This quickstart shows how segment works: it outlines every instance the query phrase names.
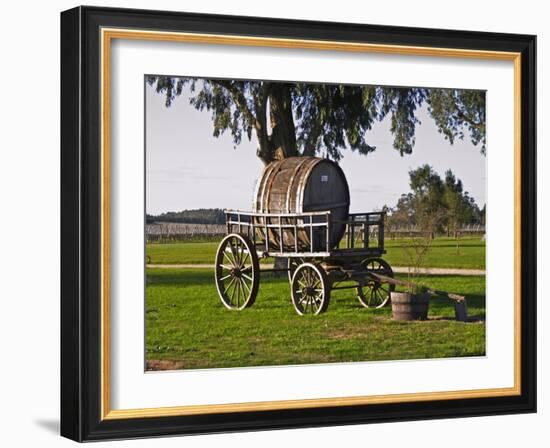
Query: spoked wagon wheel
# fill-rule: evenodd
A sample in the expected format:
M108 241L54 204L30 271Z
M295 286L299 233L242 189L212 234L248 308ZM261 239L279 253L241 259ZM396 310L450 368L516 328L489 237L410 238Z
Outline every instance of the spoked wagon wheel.
M216 254L215 279L218 292L222 302L226 308L234 310L241 310L252 305L256 298L259 285L259 263L257 253L251 241L245 236L238 234L230 234L221 241Z
M380 308L386 305L390 299L390 293L395 289L395 285L376 280L372 277L367 279L367 281L357 287L357 295L360 302L365 308ZM393 278L394 274L390 265L384 260L380 258L368 258L361 262L362 268L369 272L382 275Z
M317 315L325 311L328 307L330 296L330 287L328 279L324 270L321 266L313 263L302 263L295 271L291 283L291 296L293 304L297 313L301 315L310 314Z
M291 284L294 273L298 266L304 263L306 259L294 257L288 257L287 268L288 266L288 274L289 284L290 282Z

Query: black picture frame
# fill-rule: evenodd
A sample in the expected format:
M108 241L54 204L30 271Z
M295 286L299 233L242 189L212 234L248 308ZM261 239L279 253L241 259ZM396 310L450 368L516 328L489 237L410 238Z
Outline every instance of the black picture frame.
M321 22L92 7L77 7L61 14L61 435L79 441L305 427L536 412L536 122L536 36L526 35ZM101 227L102 199L101 195L100 108L101 89L100 50L100 29L105 27L164 31L342 42L360 42L378 44L521 53L521 242L521 312L520 395L511 396L326 407L116 419L102 419L101 400Z

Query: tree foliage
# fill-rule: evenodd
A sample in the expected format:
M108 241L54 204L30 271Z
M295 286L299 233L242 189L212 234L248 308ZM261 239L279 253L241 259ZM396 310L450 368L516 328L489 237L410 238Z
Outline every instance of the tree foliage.
M431 89L428 99L428 106L430 115L434 119L440 133L442 133L452 144L456 138L463 139L466 133L469 133L471 140L474 145L481 144L481 150L484 154L486 150L486 121L485 92L472 90L435 89Z
M368 154L376 149L368 140L368 132L376 122L390 117L394 148L402 155L411 153L414 147L416 126L419 122L415 112L425 103L439 130L451 144L457 139L463 139L468 132L474 145L481 144L481 151L485 152L485 93L480 91L383 87L348 85L214 79L155 76L147 76L147 83L164 96L167 108L188 88L190 104L198 110L210 112L213 125L213 135L217 137L226 132L230 133L235 147L245 138L251 141L255 134L258 144L257 155L265 164L282 157L323 155L337 161L341 159L343 149L348 148L361 154Z
M483 223L485 207L481 210L467 191L464 191L462 181L455 176L451 170L446 170L444 180L428 165L423 165L418 168L409 172L411 192L401 195L394 208L390 209L390 226L394 228L401 227L415 226L422 231L433 234L443 231L456 236L463 225L471 223Z

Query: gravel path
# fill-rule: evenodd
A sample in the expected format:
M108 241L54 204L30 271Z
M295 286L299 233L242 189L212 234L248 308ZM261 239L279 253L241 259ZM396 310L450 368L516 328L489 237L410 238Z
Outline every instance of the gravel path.
M481 276L486 274L485 269L469 269L447 268L438 268L429 267L425 268L421 268L419 273L429 275L446 275L469 276ZM185 269L213 269L215 265L201 264L146 264L147 268ZM392 266L394 273L407 273L408 271L407 267ZM268 269L272 268L273 264L261 264L261 267Z

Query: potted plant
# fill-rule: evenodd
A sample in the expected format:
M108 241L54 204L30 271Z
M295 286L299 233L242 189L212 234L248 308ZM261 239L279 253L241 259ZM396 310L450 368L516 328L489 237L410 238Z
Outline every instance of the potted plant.
M398 291L391 291L391 297L392 315L394 320L401 321L426 320L428 314L430 294L423 288L417 289L415 289L402 292Z
M392 314L394 320L402 321L423 320L427 319L430 295L427 288L416 283L413 281L418 277L421 268L430 249L433 239L431 231L425 231L415 235L411 235L409 239L405 240L401 246L408 260L407 281L402 283L404 291L391 291L391 298Z

